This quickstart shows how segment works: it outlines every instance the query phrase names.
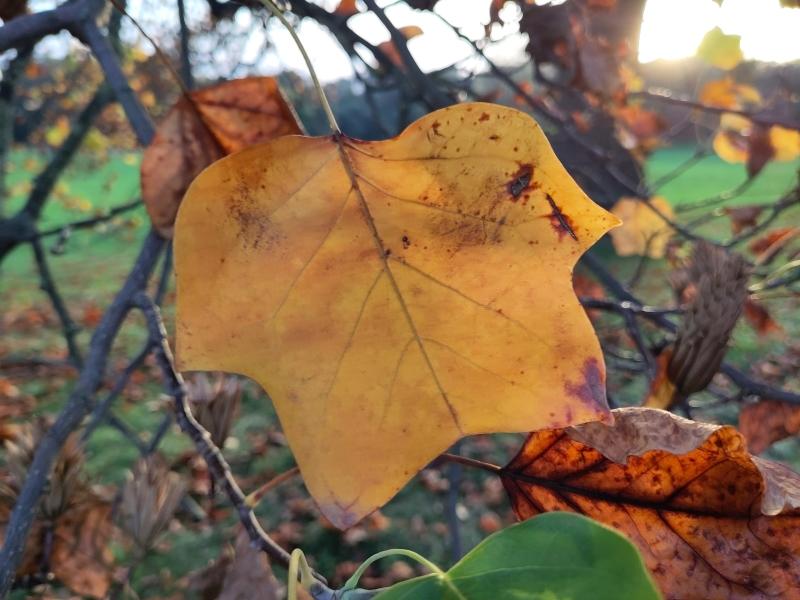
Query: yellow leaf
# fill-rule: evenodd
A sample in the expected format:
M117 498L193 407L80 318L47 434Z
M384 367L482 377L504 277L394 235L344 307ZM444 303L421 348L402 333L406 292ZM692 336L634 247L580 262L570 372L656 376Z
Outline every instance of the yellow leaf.
M633 198L621 198L612 209L612 213L622 220L622 226L611 231L612 243L617 254L621 256L639 255L654 258L663 258L667 245L673 230L658 213L672 220L674 214L671 206L663 197L655 196L648 201L656 210L649 208L644 200Z
M752 123L746 117L731 113L724 113L720 120L720 125L713 141L713 147L718 156L727 162L734 163L742 163L747 161L749 154L748 138L752 130Z
M700 102L707 105L730 109L741 109L749 105L756 105L761 103L762 99L758 90L751 86L739 83L729 76L706 83L701 90L699 94L699 98Z
M697 50L697 56L701 58L710 64L724 70L730 70L737 66L743 59L743 54L740 46L741 36L725 34L718 26L706 33Z
M325 516L338 527L348 527L390 499L417 471L464 435L504 431L526 431L600 419L607 415L604 364L599 344L572 288L571 270L581 254L618 221L586 197L559 162L539 126L526 114L504 107L481 103L456 105L420 118L395 139L367 143L340 135L314 138L287 135L219 160L196 178L180 206L175 231L177 287L177 360L181 370L222 370L244 374L258 381L271 397L308 488Z
M55 124L46 131L45 135L45 139L49 145L55 147L61 145L69 133L70 129L69 121L66 116L63 115L58 117Z
M774 160L783 161L791 161L800 156L800 131L785 128L777 126L772 126L769 131L769 138L774 151Z

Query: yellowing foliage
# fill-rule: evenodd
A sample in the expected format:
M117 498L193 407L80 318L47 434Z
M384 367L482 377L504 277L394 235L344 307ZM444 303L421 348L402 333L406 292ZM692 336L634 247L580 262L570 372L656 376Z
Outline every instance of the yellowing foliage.
M612 213L622 220L622 226L611 231L612 243L618 255L623 256L639 255L654 258L663 258L667 244L672 233L672 229L665 221L663 217L672 220L674 214L671 206L664 197L656 196L650 199L649 203L653 208L647 206L647 201L635 198L621 198L612 209Z
M762 98L760 92L755 88L749 85L738 83L731 76L727 76L721 79L710 81L704 85L699 94L699 100L704 104L729 109L741 109L748 105L756 105L762 103Z
M600 419L607 415L603 356L588 319L573 293L571 271L579 256L618 221L584 195L557 159L539 126L526 114L499 105L461 104L424 116L391 141L363 142L338 135L316 138L289 136L255 146L214 163L194 181L181 205L176 223L175 250L177 281L177 361L182 370L222 370L244 374L258 381L270 395L308 488L326 517L339 527L348 527L390 499L417 471L464 435L503 431L526 431Z
M697 50L697 56L714 66L724 70L730 70L737 66L743 59L743 53L740 46L741 36L725 34L718 26L706 33Z

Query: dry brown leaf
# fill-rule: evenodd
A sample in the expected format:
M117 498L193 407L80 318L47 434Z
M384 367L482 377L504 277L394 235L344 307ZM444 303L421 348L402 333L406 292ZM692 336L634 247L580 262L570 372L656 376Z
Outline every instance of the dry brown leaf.
M746 405L741 411L739 417L739 429L746 439L749 450L758 455L774 443L800 432L800 405L772 400L762 400L755 403Z
M252 77L229 81L192 92L187 96L181 97L158 126L153 141L144 151L141 167L142 197L154 226L164 237L172 237L174 219L183 196L190 183L203 169L222 156L279 136L303 133L295 115L282 96L277 80L271 77Z
M605 372L601 351L589 321L573 293L571 271L579 256L617 221L582 192L557 159L539 126L528 115L506 107L479 103L457 105L420 118L395 139L366 143L343 136L281 138L219 161L194 181L178 216L175 246L177 281L177 360L181 369L238 371L260 382L273 401L307 487L325 515L339 527L348 527L390 499L413 475L463 435L548 427L602 418L605 414Z
M253 547L246 532L242 531L237 537L234 557L227 571L218 600L280 600L284 596L282 586L273 573L266 555L263 551Z
M730 218L732 233L737 234L746 229L757 225L759 217L765 208L764 205L748 205L750 206L732 207L727 207L723 208L723 212Z
M94 498L73 508L58 521L55 529L50 563L52 571L59 580L72 590L82 595L97 598L105 598L113 579L113 556L110 549L110 545L114 532L110 505Z
M750 326L760 335L779 334L783 332L783 328L775 321L768 310L762 304L751 298L748 298L744 305L743 315Z
M612 230L610 233L615 251L621 256L639 255L657 259L664 257L668 243L673 231L669 224L651 208L647 206L645 200L634 198L621 198L612 209L612 213L622 220L622 226ZM672 219L674 215L672 208L666 199L659 196L654 196L648 202L668 219Z
M788 226L773 229L769 231L762 236L753 240L748 246L749 250L756 255L755 262L758 265L768 264L785 246L794 239L800 237L800 227Z
M782 465L750 456L743 436L733 428L690 421L664 411L645 408L614 409L615 424L591 423L563 429L532 433L522 449L501 474L518 518L525 519L547 511L563 510L581 513L624 532L636 545L667 600L710 600L782 598L790 600L800 598L800 476Z

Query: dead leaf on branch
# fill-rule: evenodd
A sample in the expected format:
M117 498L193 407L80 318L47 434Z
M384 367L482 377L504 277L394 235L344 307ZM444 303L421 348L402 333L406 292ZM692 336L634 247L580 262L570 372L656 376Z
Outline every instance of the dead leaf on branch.
M797 434L800 430L800 405L773 400L762 400L755 403L746 405L741 411L739 417L739 428L742 434L746 438L748 447L751 452L758 454L764 451L774 443Z
M176 213L185 192L192 180L206 167L221 157L249 146L284 135L302 133L296 117L284 99L276 80L271 77L252 77L229 81L193 92L180 98L157 128L153 141L144 151L141 167L142 196L154 227L164 236L171 237Z
M527 114L490 104L464 104L437 111L417 121L396 138L382 142L362 142L339 135L319 138L283 137L219 161L194 180L180 211L176 227L177 317L177 360L182 370L222 370L244 374L258 381L271 396L307 486L325 515L339 527L348 527L390 499L417 471L465 434L538 429L604 418L606 413L603 357L588 319L572 291L571 271L579 256L617 221L589 199L566 173L537 124Z
M504 470L503 479L518 518L525 519L544 512L566 510L581 513L623 531L637 546L666 599L694 600L784 598L800 598L800 476L782 465L749 455L743 436L731 427L697 423L657 409L630 408L613 410L614 425L595 423L531 434L521 451Z
M59 454L48 482L48 488L39 505L39 513L26 542L23 558L17 571L18 576L38 574L45 564L60 582L76 593L95 598L105 598L112 581L113 571L113 557L109 546L115 531L111 517L111 505L91 488L86 481L83 469L84 456L77 434L73 434L67 440ZM44 419L19 427L5 445L5 463L8 473L0 477L0 542L11 511L27 474L36 446L49 425ZM45 537L52 537L48 549L44 543Z

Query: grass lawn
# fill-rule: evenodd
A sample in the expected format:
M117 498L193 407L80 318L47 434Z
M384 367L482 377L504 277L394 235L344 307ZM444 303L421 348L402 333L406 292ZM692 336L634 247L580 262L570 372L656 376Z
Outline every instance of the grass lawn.
M299 482L288 484L269 496L260 509L266 528L289 546L299 537L324 574L333 574L344 554L355 561L386 547L411 547L443 565L451 564L442 513L446 492L436 486L437 472L416 477L384 511L388 522L368 522L359 536L343 536L319 523ZM62 254L50 255L51 268L76 321L84 327L78 342L85 348L98 315L109 302L131 266L148 226L145 211L139 207L96 229L76 232L66 243ZM0 355L63 356L63 341L46 297L39 288L29 247L16 249L0 267ZM65 224L130 201L138 196L138 154L114 154L105 162L78 161L68 169L47 205L42 223L45 228ZM138 591L153 585L165 594L178 588L178 579L217 556L222 545L232 539L233 519L228 515L213 523L185 524L168 536L158 552L147 558L134 579ZM254 386L247 385L243 409L226 453L247 490L293 465L288 448L273 448L259 456L252 453L253 440L276 428L277 420L268 402ZM659 190L676 208L737 187L745 178L744 167L709 157ZM468 472L460 507L465 549L475 544L488 533L480 528L480 517L492 512L505 524L513 520L501 489L490 489L483 477ZM119 484L137 455L111 426L98 428L87 449L87 469L96 482ZM156 428L167 408L149 369L145 381L136 381L115 407L116 413L145 438ZM798 164L769 164L758 181L733 202L740 204L767 203L784 193L795 179ZM30 180L44 164L44 157L24 150L12 153L9 183L13 196L3 210L8 215L21 206L30 187ZM69 376L15 378L14 383L37 400L37 411L51 412L69 388ZM737 330L733 361L746 365L780 346L781 340L760 338L744 325ZM496 436L493 443L479 436L465 444L465 453L500 463L510 457L521 436ZM657 152L646 165L649 178L654 181L673 170L691 155L687 148L670 148ZM143 342L143 329L134 317L132 327L125 327L109 363L118 370ZM189 455L189 443L174 430L166 438L161 450L175 462ZM775 315L790 334L799 332L796 304L775 303ZM665 265L654 261L648 271L649 283L638 290L646 296L650 289L665 290ZM617 259L608 245L602 248L603 257L618 273L630 273L638 261ZM730 234L728 220L721 216L707 229L723 239ZM164 314L170 327L172 301L168 296ZM798 222L798 210L784 216L783 223ZM197 483L196 466L185 467ZM287 521L296 529L283 528Z

